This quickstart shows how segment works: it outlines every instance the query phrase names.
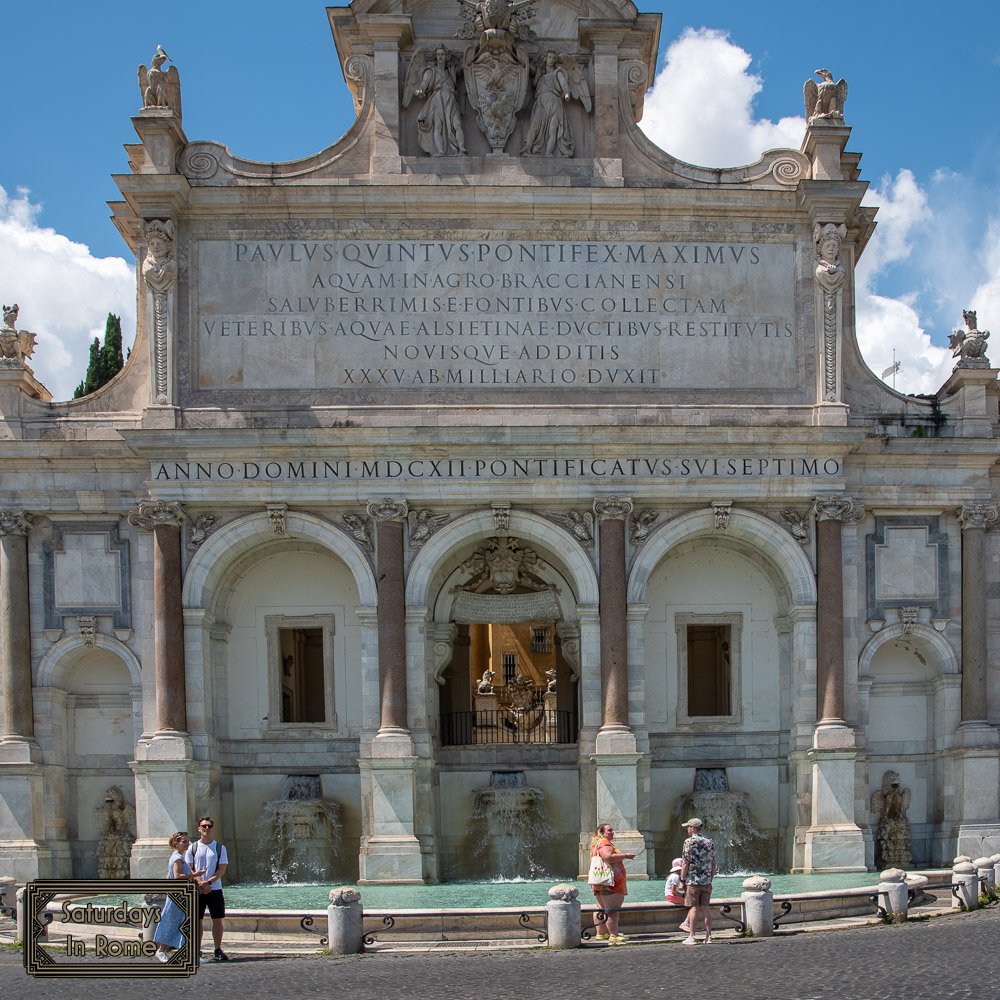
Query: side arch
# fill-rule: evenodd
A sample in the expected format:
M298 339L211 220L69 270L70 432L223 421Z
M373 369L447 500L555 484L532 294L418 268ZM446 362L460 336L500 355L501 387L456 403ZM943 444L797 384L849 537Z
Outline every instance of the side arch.
M910 634L905 633L905 626L899 622L881 629L866 643L860 655L858 664L859 678L867 678L871 676L871 666L875 656L886 644L901 639L906 639L930 649L941 666L936 674L960 674L960 667L958 658L953 648L941 634L931 627L921 624L912 624Z
M186 573L181 601L185 608L205 608L229 569L240 557L262 542L275 540L274 530L268 513L264 511L235 520L209 536L193 558ZM374 607L377 603L377 590L373 570L357 546L345 533L314 515L289 510L285 515L285 537L312 541L335 554L347 565L357 585L360 605Z
M640 604L644 601L650 577L660 562L675 546L693 539L722 538L740 543L766 556L787 585L789 603L794 606L815 604L817 598L814 570L800 545L784 529L757 512L735 508L731 512L727 528L721 533L715 526L715 513L711 509L695 511L673 519L652 534L640 551L629 575L627 597L629 604Z
M129 672L130 684L133 688L141 688L141 668L139 660L127 646L116 638L97 633L89 646L81 636L66 637L58 641L47 651L38 668L37 687L64 687L66 666L72 661L72 654L94 647L108 651L122 660Z

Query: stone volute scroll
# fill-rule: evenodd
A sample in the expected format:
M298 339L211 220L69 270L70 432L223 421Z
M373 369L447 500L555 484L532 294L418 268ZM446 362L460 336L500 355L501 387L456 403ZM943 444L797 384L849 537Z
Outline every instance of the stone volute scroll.
M842 293L847 277L846 265L841 256L841 248L847 234L846 225L831 223L814 225L813 235L816 251L815 279L820 303L820 336L822 363L822 397L824 402L837 402L840 397L840 345L842 334Z
M963 310L963 318L966 324L966 329L958 328L949 335L949 346L952 350L953 356L959 359L956 368L990 368L990 363L986 353L986 342L990 336L989 331L978 329L977 315L976 310Z
M166 70L163 65L171 59L159 44L147 67L141 64L138 68L138 80L143 109L166 109L172 112L180 122L181 116L181 99L179 74L175 65Z
M462 69L461 56L442 44L433 49L421 45L414 53L405 79L402 104L407 109L415 97L426 101L417 117L418 142L422 150L432 156L464 155L466 151L457 81Z
M535 9L533 0L458 0L465 23L458 33L458 37L477 38L477 44L467 47L464 58L464 79L470 102L476 111L479 125L494 154L503 152L516 123L516 114L524 106L530 75L528 52L518 41L534 41L536 37L528 22Z
M835 82L829 69L822 68L814 71L814 75L820 77L819 84L811 78L804 83L804 96L806 119L809 125L828 120L831 124L844 124L844 107L848 93L848 86L844 79Z
M575 154L575 145L565 106L571 100L579 100L588 114L592 109L592 101L582 65L573 56L549 50L542 55L533 78L535 97L523 150L524 154L571 157Z
M171 313L169 295L176 281L177 265L174 255L175 226L171 219L152 219L143 222L143 230L147 251L142 267L143 278L152 298L152 305L155 396L157 403L165 406L168 402L169 374L168 351L171 329Z

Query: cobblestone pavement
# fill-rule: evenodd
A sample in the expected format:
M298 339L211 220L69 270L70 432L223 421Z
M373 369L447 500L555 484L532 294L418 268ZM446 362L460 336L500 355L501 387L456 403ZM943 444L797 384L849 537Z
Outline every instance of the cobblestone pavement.
M60 980L32 978L24 972L19 951L0 947L0 998L82 998L92 1000L172 997L220 1000L306 1000L344 996L365 1000L474 998L478 1000L552 998L636 1000L643 998L737 997L782 1000L908 1000L1000 997L997 957L1000 938L1000 910L996 909L916 921L900 926L879 926L808 933L787 932L773 939L735 939L689 949L672 943L562 951L492 952L468 954L429 953L287 958L237 957L225 964L206 963L193 978L174 980Z

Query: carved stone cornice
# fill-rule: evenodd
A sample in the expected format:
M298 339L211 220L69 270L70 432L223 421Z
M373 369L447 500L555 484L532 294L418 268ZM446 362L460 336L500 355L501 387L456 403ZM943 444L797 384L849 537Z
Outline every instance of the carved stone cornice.
M1000 515L1000 506L996 503L976 503L972 504L964 504L955 510L962 530L980 528L994 527Z
M178 501L145 500L139 502L138 509L128 512L127 521L134 526L147 530L151 530L158 526L166 525L178 527L187 519L184 510L184 504Z
M633 510L633 500L629 497L609 496L594 499L594 512L599 522L610 520L626 520Z
M32 515L22 511L0 510L0 536L26 536L33 522Z
M366 509L369 516L377 524L381 522L390 522L405 523L407 519L408 506L406 501L392 498L382 498L368 502Z
M820 496L815 498L813 508L818 521L837 520L847 524L862 519L865 512L863 502L852 497L836 495L838 496Z

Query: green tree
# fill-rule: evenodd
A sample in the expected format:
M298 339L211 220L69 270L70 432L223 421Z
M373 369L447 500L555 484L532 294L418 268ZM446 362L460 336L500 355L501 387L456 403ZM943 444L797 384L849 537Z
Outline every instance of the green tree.
M95 338L90 347L88 366L84 380L79 384L74 393L74 399L90 394L111 380L123 367L122 338L120 317L109 313L107 318L103 346L99 337Z

